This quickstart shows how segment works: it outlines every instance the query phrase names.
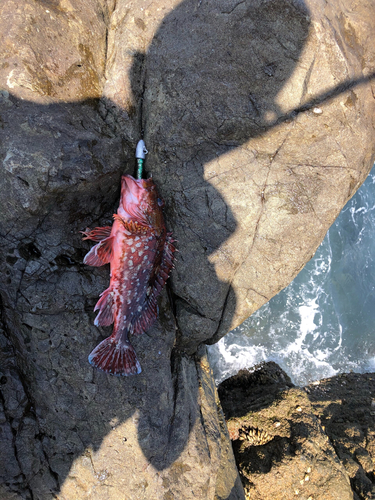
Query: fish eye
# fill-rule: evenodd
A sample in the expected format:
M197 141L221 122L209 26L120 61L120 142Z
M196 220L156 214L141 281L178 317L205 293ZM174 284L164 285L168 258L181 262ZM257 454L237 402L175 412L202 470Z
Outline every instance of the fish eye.
M160 207L163 207L164 206L164 202L161 198L157 198L157 202Z

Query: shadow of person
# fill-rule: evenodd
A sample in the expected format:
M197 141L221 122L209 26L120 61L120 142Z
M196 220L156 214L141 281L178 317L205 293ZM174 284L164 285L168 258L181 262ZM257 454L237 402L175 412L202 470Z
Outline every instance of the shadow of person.
M49 105L34 104L9 95L1 112L3 173L0 181L2 212L3 260L1 284L5 330L14 345L28 399L24 416L13 422L19 446L28 451L39 466L20 461L26 484L46 498L52 488L60 489L84 451L91 450L94 477L99 477L110 461L113 476L122 475L124 464L145 460L158 471L165 471L184 453L196 453L195 444L188 441L192 432L200 436L202 471L209 475L210 448L205 441L199 369L200 344L216 339L230 323L237 302L229 281L218 276L211 257L235 232L238 224L229 203L205 177L204 166L214 159L220 159L252 138L259 136L284 119L275 100L299 60L309 29L309 16L303 2L271 1L184 1L165 17L145 55L135 54L131 78L134 97L140 104L134 119L139 121L150 153L146 164L166 202L166 224L178 240L179 258L170 283L171 308L166 293L161 297L159 321L146 333L133 341L143 369L142 375L121 380L93 370L87 362L88 352L111 331L93 327L95 301L108 284L108 269L83 267L82 258L89 245L81 242L78 231L88 226L107 225L116 206L124 160L130 162L134 146L124 141L99 109L97 100ZM34 439L22 433L24 418L35 423ZM122 444L111 447L106 438L113 431ZM136 480L129 479L129 495L138 488ZM120 466L114 458L116 453L122 454ZM134 427L139 433L134 441Z
M236 260L222 252L219 259L228 261L217 265L224 270L219 278L214 262L216 253L237 230L237 222L230 205L205 172L205 166L212 161L218 162L250 139L266 133L283 115L275 98L293 73L309 32L309 13L303 3L250 1L239 2L186 0L176 7L162 22L146 54L136 54L131 78L133 94L140 105L138 113L141 128L150 151L147 164L166 199L166 215L169 226L177 237L181 254L172 282L179 333L179 346L189 353L194 353L199 342L216 340L230 329L231 320L236 306L236 298L230 284ZM240 192L247 173L236 169L245 160L234 155L228 164L228 170L233 170L233 191Z
M109 432L123 423L136 419L139 445L148 462L161 471L169 467L183 452L200 418L199 382L195 354L200 344L211 339L223 321L222 311L225 307L227 323L236 304L229 283L218 278L209 257L235 232L237 222L227 202L204 177L204 165L267 130L267 120L281 113L273 100L291 74L302 50L309 26L306 7L285 2L195 2L188 0L181 3L164 19L145 56L135 55L131 79L134 96L141 104L138 115L150 153L146 163L166 201L166 223L178 239L179 257L172 280L171 293L178 329L176 344L174 322L165 295L160 306L160 319L150 331L133 341L143 368L141 376L122 380L93 371L87 362L87 355L100 339L94 326L92 308L98 296L107 286L107 269L92 269L81 265L83 253L78 231L86 226L105 224L116 206L122 161L130 159L122 152L122 142L99 113L96 101L45 106L26 102L10 96L6 106L5 131L19 138L9 155L4 152L5 172L2 182L4 213L10 215L3 225L5 261L12 270L11 282L4 288L4 317L13 342L21 356L23 379L33 405L39 428L40 445L44 451L51 480L60 488L77 458L90 447L95 455ZM39 160L41 150L49 161Z
M211 258L236 231L238 223L228 202L205 175L205 165L226 155L252 138L265 134L283 115L276 101L276 97L295 69L309 32L309 12L303 3L284 2L209 0L202 2L185 0L164 18L146 53L135 53L131 74L131 83L134 99L138 104L138 122L148 148L147 166L165 199L167 225L177 239L179 251L176 267L171 279L171 294L177 325L177 340L172 353L176 360L182 355L193 355L201 343L210 343L216 341L229 330L236 304L236 297L230 282L231 269L225 279L219 277ZM178 446L166 461L160 458L163 447L156 447L151 458L146 448L144 453L156 467L165 467L179 456L181 451ZM159 442L157 435L161 431L150 423L152 412L141 414L139 425L142 433L151 435L150 441ZM244 173L240 172L233 182L240 184ZM236 169L236 155L229 168Z

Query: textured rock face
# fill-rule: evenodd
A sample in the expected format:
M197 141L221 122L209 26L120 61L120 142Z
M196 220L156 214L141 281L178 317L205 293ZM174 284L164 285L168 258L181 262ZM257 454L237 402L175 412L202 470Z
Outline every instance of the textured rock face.
M1 157L2 313L5 328L1 340L1 428L2 432L0 496L4 498L119 499L126 492L127 498L242 498L242 492L222 415L216 401L213 379L203 351L192 358L171 354L175 338L175 324L166 294L160 305L160 322L136 343L143 369L143 375L128 379L109 378L92 370L87 361L88 352L111 330L99 331L93 326L93 306L108 282L108 269L90 269L81 263L89 246L82 243L78 230L110 222L119 194L119 180L134 149L128 145L124 130L129 133L130 108L122 110L108 100L97 98L102 94L106 62L109 8L99 2L61 2L27 3L21 13L14 2L3 2L1 15L2 29L1 119ZM133 159L128 170L133 170Z
M152 150L150 166L166 197L168 218L184 252L173 278L173 289L176 296L177 320L186 347L191 350L192 340L216 339L240 323L289 282L312 255L341 208L364 179L373 162L374 127L373 120L374 100L370 85L358 86L334 96L339 84L355 80L374 70L372 49L365 40L369 33L374 33L374 23L370 21L360 26L360 19L370 19L371 7L363 7L354 13L346 2L336 4L337 12L323 3L264 1L238 2L186 2L181 3L163 20L146 54L143 119L147 142ZM320 104L321 99L331 94L332 98ZM357 52L358 43L364 48Z
M374 490L374 412L375 374L346 374L312 384L302 389L293 387L287 375L274 363L267 363L257 367L251 372L244 370L219 385L219 393L232 441L237 462L245 488L246 498L260 500L278 499L283 500L301 498L318 500L355 499L365 500L372 497Z
M374 36L369 7L359 7L353 13L344 1L334 9L319 2L246 1L118 2L50 0L21 3L9 0L1 3L0 132L1 293L4 330L1 361L2 427L5 444L1 480L9 498L119 498L125 487L129 498L232 499L243 498L211 376L201 343L218 339L288 283L312 254L340 209L364 178L372 163L374 101L369 82L353 86L356 81L374 69L370 43ZM144 372L138 377L122 380L93 371L87 362L87 354L110 330L93 327L93 305L108 283L108 270L83 267L82 260L90 245L81 242L79 230L109 223L118 200L120 175L133 172L133 151L143 129L150 153L146 164L166 201L166 222L179 241L179 257L168 292L160 299L160 319L148 333L134 341ZM349 81L350 89L338 86Z
M314 414L320 421L350 479L354 498L365 499L373 497L375 492L374 470L375 466L375 435L374 431L375 411L375 373L363 374L350 373L327 379L311 385L305 388L312 406Z

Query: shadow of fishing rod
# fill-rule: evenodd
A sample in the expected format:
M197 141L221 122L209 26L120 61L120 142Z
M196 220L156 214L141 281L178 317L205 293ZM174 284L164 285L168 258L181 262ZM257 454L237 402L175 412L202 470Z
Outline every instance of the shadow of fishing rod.
M267 129L295 119L300 113L310 110L318 105L328 102L341 94L358 86L359 85L375 80L375 71L366 76L351 80L347 80L339 84L334 88L322 93L311 99L302 105L294 109L288 113L267 124Z

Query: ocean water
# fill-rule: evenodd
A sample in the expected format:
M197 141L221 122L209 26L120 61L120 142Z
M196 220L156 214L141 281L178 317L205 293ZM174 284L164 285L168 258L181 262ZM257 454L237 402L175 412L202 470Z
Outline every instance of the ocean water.
M302 386L313 381L350 371L361 372L375 371L375 165L366 181L344 208L330 229L315 255L306 265L291 284L256 312L241 325L229 333L215 345L209 347L209 356L217 384L242 368L249 368L263 361L275 361L282 367L296 385Z

